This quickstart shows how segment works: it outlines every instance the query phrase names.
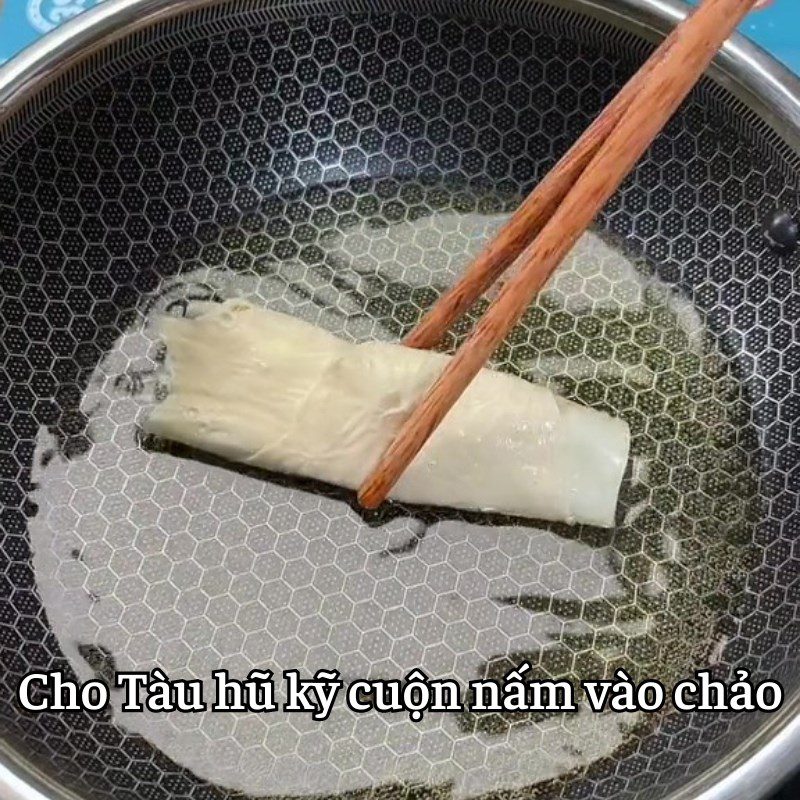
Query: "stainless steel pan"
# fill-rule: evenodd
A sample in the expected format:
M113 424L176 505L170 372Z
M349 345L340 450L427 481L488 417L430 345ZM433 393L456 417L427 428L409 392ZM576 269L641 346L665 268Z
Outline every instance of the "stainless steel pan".
M670 0L503 2L201 2L110 0L49 36L0 71L0 421L2 512L0 627L4 797L229 798L242 796L485 796L658 799L759 797L796 766L798 747L798 372L800 368L798 255L778 255L763 234L777 209L798 213L800 90L795 79L746 40L736 38L498 355L494 363L631 422L635 452L613 532L397 507L363 518L345 492L239 469L141 437L137 423L160 392L160 352L149 325L158 313L185 314L189 301L243 294L355 338L401 336L686 10ZM398 716L338 714L320 725L285 715L159 715L110 712L27 713L14 698L18 683L32 669L111 681L114 670L163 668L172 678L209 676L212 670L340 668L345 678L402 676L411 665L462 679L501 674L525 657L538 675L579 679L627 672L671 683L705 666L725 680L741 667L785 686L785 707L775 714L667 713L655 716L431 717L418 726Z

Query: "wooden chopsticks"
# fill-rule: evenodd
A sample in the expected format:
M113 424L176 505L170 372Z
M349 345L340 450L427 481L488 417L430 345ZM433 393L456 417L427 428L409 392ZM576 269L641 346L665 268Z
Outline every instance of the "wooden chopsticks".
M404 343L417 348L435 346L449 326L514 262L514 273L459 350L398 431L397 436L360 488L357 499L364 508L374 508L381 504L422 447L527 308L543 285L621 184L692 89L716 53L758 0L707 0L679 26L525 202L503 230L474 263L464 278L439 301Z
M495 282L518 257L551 217L571 188L640 91L645 80L672 45L681 27L677 27L554 167L526 198L491 242L483 249L460 279L442 295L403 342L405 346L420 349L430 349L438 344L446 332Z

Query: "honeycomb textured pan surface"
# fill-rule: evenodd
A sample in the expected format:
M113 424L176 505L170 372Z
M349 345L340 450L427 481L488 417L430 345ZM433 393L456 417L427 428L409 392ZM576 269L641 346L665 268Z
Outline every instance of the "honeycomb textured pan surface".
M798 627L798 318L797 255L779 260L760 232L772 209L796 204L798 166L728 95L705 84L695 92L502 348L491 366L547 385L565 397L624 418L632 430L632 465L623 485L618 524L609 531L396 507L362 518L345 492L233 468L141 436L138 423L157 397L161 353L151 325L157 314L184 314L193 302L240 296L356 340L401 338L635 69L644 46L577 18L532 5L527 24L433 18L411 2L405 12L359 16L333 14L249 23L210 16L86 89L67 109L54 103L0 167L0 419L2 522L0 565L1 730L9 742L59 783L93 797L214 800L239 794L410 797L495 795L562 797L663 798L747 739L762 721L711 714L610 720L456 715L416 727L390 717L356 724L344 714L330 725L221 715L126 719L115 706L109 714L24 714L11 698L22 674L59 667L83 677L160 664L174 677L209 675L212 669L339 667L349 678L401 676L411 665L460 677L500 676L525 657L540 675L579 680L625 670L670 683L698 666L745 667L796 686ZM445 343L451 350L468 329L469 319Z

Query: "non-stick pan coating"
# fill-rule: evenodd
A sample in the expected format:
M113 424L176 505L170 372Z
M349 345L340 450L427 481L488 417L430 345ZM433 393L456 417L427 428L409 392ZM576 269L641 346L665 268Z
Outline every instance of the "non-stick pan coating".
M762 235L774 209L796 209L798 162L789 150L730 95L708 81L696 91L604 213L580 261L535 307L496 358L496 365L547 382L566 395L629 419L644 472L627 475L617 528L610 532L399 508L361 519L347 494L272 476L253 476L137 436L134 418L153 379L137 332L150 312L184 313L187 301L244 292L355 338L401 336L630 75L647 51L645 43L582 17L531 4L522 24L482 19L436 17L411 2L394 14L302 16L263 10L245 20L213 11L180 33L164 28L66 101L55 100L8 134L0 160L0 421L2 516L0 618L2 729L9 744L58 784L98 798L237 797L203 780L103 714L23 713L12 696L28 671L58 669L107 676L134 651L179 663L160 627L172 613L188 670L235 655L303 669L315 642L339 658L358 650L363 669L385 664L396 643L389 617L364 625L359 645L314 628L327 600L365 593L378 607L427 618L430 627L411 624L408 645L421 659L454 618L467 623L460 647L468 653L511 612L549 620L558 627L546 648L480 653L479 670L498 675L524 654L544 676L594 677L618 667L668 682L709 663L722 677L741 667L783 681L788 695L797 683L798 555L798 256L778 257ZM706 713L645 720L599 759L535 787L546 797L663 798L749 739L763 719ZM430 779L412 788L381 781L351 788L352 796L447 796L450 782ZM186 604L195 577L216 565L229 575L228 591ZM59 641L46 610L67 632L81 591L94 633L85 640ZM275 597L286 597L288 623L248 655L246 636L268 629ZM509 721L461 720L462 736L510 737ZM521 555L536 562L538 592L510 591ZM492 597L494 616L473 618L458 605L473 591ZM230 750L243 771L281 751L265 738L262 751ZM31 539L53 546L32 566ZM307 584L291 570L308 570L311 595L290 599ZM320 571L326 557L337 570L328 583ZM459 585L458 572L475 575L476 584ZM405 595L383 598L405 580Z

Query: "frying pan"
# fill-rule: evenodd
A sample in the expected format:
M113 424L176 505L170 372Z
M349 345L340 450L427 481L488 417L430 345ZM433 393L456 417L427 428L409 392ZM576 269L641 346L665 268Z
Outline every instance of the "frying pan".
M108 0L0 69L0 412L2 455L2 772L3 795L11 798L508 797L660 799L759 797L795 766L798 743L798 391L798 255L777 250L764 233L781 210L796 214L800 144L800 86L756 47L736 37L502 348L492 364L628 420L634 437L616 525L611 531L392 505L365 516L337 489L245 469L142 436L141 421L168 388L154 322L161 314L190 314L193 301L243 296L356 339L401 337L624 82L686 7L668 0L427 1L371 2ZM402 713L356 715L342 706L325 723L290 714L124 712L116 689L103 712L26 712L15 695L22 676L38 670L113 683L114 671L161 669L171 677L210 681L211 671L339 669L344 679L401 678L413 667L461 681L501 676L522 660L531 663L530 676L580 680L626 674L670 684L704 667L724 681L741 671L783 683L786 701L775 714L665 711L658 714L435 715L413 723ZM469 327L469 318L444 344L451 349Z

